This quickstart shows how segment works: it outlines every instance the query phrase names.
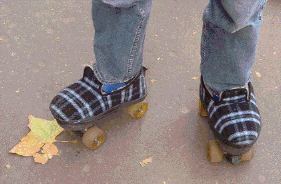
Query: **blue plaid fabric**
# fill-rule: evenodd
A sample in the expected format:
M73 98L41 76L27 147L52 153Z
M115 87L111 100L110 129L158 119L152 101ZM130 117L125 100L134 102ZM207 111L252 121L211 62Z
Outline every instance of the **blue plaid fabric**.
M209 121L209 125L213 132L216 138L225 144L231 147L236 148L241 148L245 147L252 146L258 138L261 128L261 119L259 111L257 106L252 84L249 81L248 86L239 88L234 88L220 93L219 100L215 100L208 87L204 84L203 77L201 77L200 92L200 99L204 108L207 110Z
M88 120L105 113L114 108L120 106L127 103L139 100L144 100L147 94L147 90L145 78L145 72L146 68L143 67L136 77L127 82L126 81L126 86L119 89L110 93L103 93L101 89L102 87L102 83L98 81L92 69L87 66L84 70L83 78L71 85L65 88L54 97L50 105L50 109L53 115L57 121L61 124L78 124Z

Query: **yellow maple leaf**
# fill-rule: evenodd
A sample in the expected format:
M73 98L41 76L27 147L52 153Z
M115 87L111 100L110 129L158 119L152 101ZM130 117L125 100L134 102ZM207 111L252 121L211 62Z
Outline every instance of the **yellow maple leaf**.
M60 134L64 129L57 124L56 120L50 121L34 117L34 116L31 115L27 118L29 118L29 122L28 126L35 135L41 138L42 142L45 143L55 142L56 140L55 141L56 136Z
M47 154L44 154L36 153L32 156L34 157L34 161L38 163L44 164L48 161L48 157Z
M53 155L57 155L58 154L58 150L56 146L52 143L48 143L44 145L43 148L42 153L46 154L50 160L53 156Z
M56 121L57 120L50 121L38 118L35 117L30 115L29 118L29 122L28 126L31 130L26 136L21 139L21 140L22 141L9 151L11 153L15 153L22 156L33 156L35 161L36 162L44 164L46 163L48 159L52 159L53 155L57 155L58 151L57 147L53 144L57 140L55 139L64 129L59 126ZM42 153L40 153L41 147L42 149Z
M41 148L44 144L39 141L41 140L30 131L26 136L22 138L20 143L18 144L8 152L13 153L15 153L22 156L31 156L37 152L40 151Z

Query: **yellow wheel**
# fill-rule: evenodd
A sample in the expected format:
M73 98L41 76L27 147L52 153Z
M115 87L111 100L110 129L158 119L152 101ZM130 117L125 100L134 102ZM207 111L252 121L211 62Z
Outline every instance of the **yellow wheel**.
M250 149L249 151L243 154L241 160L244 161L250 161L253 157L253 149Z
M199 100L199 114L204 117L207 117L208 113L207 115L207 112L203 106L201 100Z
M131 106L127 108L127 110L129 114L130 115L134 118L136 119L140 119L146 112L148 108L148 104L144 102L140 102L142 103L138 103Z
M106 137L106 133L102 131L102 130L95 126L90 128L83 134L82 141L85 146L89 149L94 150L99 148L105 141Z
M213 163L217 163L222 162L223 158L223 152L219 147L215 140L210 140L207 149L207 155L209 162Z

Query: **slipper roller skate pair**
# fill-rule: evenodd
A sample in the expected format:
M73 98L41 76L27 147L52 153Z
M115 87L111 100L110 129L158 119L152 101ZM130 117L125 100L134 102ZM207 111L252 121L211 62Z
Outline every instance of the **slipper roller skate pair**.
M106 138L106 134L102 130L95 126L95 122L106 115L110 112L117 109L125 109L133 118L138 119L144 115L148 107L147 103L143 102L147 94L147 91L145 79L145 73L146 69L144 66L135 77L127 82L121 87L108 93L103 91L103 85L97 78L91 68L87 66L84 70L83 78L71 85L65 88L54 97L50 105L50 110L60 126L71 131L79 131L83 133L82 141L87 148L94 150L100 147L104 142Z
M233 164L238 164L242 161L246 161L251 160L253 156L252 147L257 140L261 129L261 120L259 111L257 107L252 84L249 82L246 86L230 89L222 92L217 95L213 93L213 90L207 87L204 83L203 77L201 77L200 91L199 112L201 116L208 117L209 121L208 123L213 133L216 140L209 141L207 152L208 157L210 162L216 163L222 161L224 155L229 162Z
M113 110L126 108L128 113L133 117L137 119L142 117L146 112L148 107L147 103L143 102L147 94L145 79L145 74L146 68L143 67L137 76L129 81L122 87L116 90L107 93L103 91L103 84L99 81L90 67L84 68L84 74L82 79L64 89L55 96L50 105L50 110L60 126L68 130L75 131L80 131L84 133L82 140L86 147L90 149L97 149L104 143L106 136L105 132L94 126L95 121L106 115ZM204 84L203 77L201 77L200 91L199 112L201 116L208 117L209 121L209 125L214 134L216 140L210 141L208 147L208 155L210 162L221 162L224 154L227 160L233 164L238 164L242 161L252 160L252 147L258 138L261 128L261 121L259 112L257 106L251 81L244 87L235 88L224 91L217 95L213 94L211 89Z

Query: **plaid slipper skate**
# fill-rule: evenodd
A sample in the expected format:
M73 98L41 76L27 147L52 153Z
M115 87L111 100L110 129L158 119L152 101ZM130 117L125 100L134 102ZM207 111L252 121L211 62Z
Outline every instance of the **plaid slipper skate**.
M208 116L209 121L208 123L210 127L213 132L215 137L218 141L219 147L226 153L233 156L237 155L241 155L249 151L258 138L261 128L261 120L258 108L256 104L253 87L250 81L246 87L244 87L231 89L224 91L217 96L212 93L210 88L208 88L204 83L203 78L201 75L200 94L200 100L199 111L202 116Z
M112 110L119 108L125 108L132 105L140 102L144 100L147 94L147 91L145 79L145 71L147 70L144 66L136 77L128 81L125 86L110 93L102 92L102 84L96 77L92 69L87 66L84 70L83 78L71 85L67 87L57 94L52 100L50 105L50 109L53 115L57 121L59 125L66 129L74 131L82 131L92 126L93 126L93 121L99 119Z

